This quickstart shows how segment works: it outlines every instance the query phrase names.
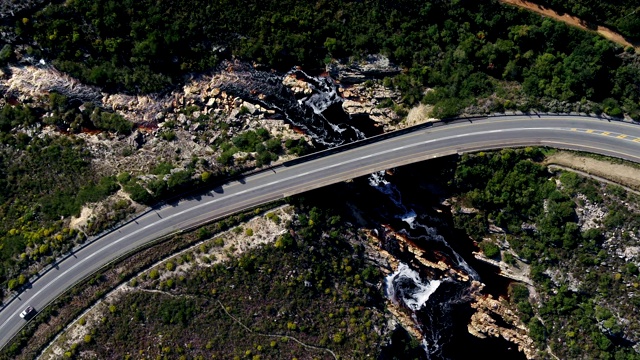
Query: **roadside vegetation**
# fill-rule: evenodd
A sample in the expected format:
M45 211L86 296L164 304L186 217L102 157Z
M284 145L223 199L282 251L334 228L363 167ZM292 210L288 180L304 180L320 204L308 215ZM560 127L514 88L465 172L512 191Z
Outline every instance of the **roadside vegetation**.
M540 163L545 154L538 149L529 148L522 150L504 150L500 152L465 155L458 165L452 185L459 194L461 203L480 211L473 214L457 213L454 219L457 227L462 228L478 242L484 251L507 262L516 263L506 244L512 248L520 259L530 265L531 276L541 297L539 302L532 301L526 288L517 286L511 289L511 300L541 351L549 346L555 355L561 358L639 359L640 355L631 347L640 340L637 336L640 326L636 313L640 310L640 298L637 294L638 283L638 256L631 251L638 248L639 213L640 199L616 185L604 185L569 172L559 172L555 177ZM489 225L497 225L505 231L506 243L489 233ZM592 217L592 213L601 213L600 217Z
M14 290L26 284L34 269L33 264L49 264L59 255L69 250L78 241L84 240L84 235L70 228L64 219L79 214L83 204L102 200L116 192L120 188L113 176L98 176L91 171L92 153L87 150L83 140L73 137L50 135L37 136L34 129L42 125L39 110L22 105L15 106L6 104L0 113L0 199L0 253L0 298L4 295L6 290ZM111 222L116 221L129 214L129 202L124 201L112 204ZM56 108L49 120L55 122L61 109ZM99 115L116 116L109 113L97 111ZM55 103L56 96L52 94L51 99Z
M5 104L0 113L0 204L0 216L3 220L0 226L0 299L9 291L16 290L27 284L30 276L85 239L87 234L94 234L126 217L133 211L130 201L122 199L104 204L109 208L107 217L90 223L85 234L69 227L68 218L79 215L84 204L102 201L120 189L115 176L94 174L91 167L92 155L83 139L59 134L38 134L43 125L54 125L64 132L77 132L87 128L116 133L129 133L134 125L116 114L101 110L87 104L83 112L72 106L66 98L53 92L43 107Z
M13 341L0 351L0 359L35 359L40 353L64 327L79 316L83 311L97 302L108 292L124 282L128 281L160 260L178 252L216 233L228 230L238 226L250 216L260 212L260 208L251 212L240 213L197 230L170 237L159 242L149 244L129 256L114 262L101 269L95 274L69 290L57 299L45 309L40 309L33 320L19 333ZM273 203L261 207L268 210L271 205L275 207L279 203ZM70 356L76 354L71 348Z
M204 228L204 238L210 238L195 249L198 254L187 252L131 280L134 288L122 294L108 309L90 332L90 341L81 342L68 351L69 358L88 351L99 357L125 357L129 354L147 357L167 357L245 359L315 358L320 359L345 358L360 358L379 353L395 329L388 329L386 316L383 310L385 300L377 286L383 279L379 269L366 262L362 245L357 244L367 240L340 217L329 209L299 205L293 222L283 224L286 230L273 242L235 256L231 255L230 244L223 242L214 227ZM207 249L224 246L229 260L208 264L213 260ZM229 231L239 237L255 235L240 226ZM269 212L264 221L279 223L280 218ZM397 333L398 346L404 345L404 339ZM411 351L422 351L416 343ZM179 271L186 266L190 267L188 271Z
M230 259L218 263L211 255L197 257L189 252L146 271L144 275L120 267L120 276L96 277L93 284L110 284L102 293L125 281L134 288L109 305L89 333L89 338L66 350L71 359L88 350L102 357L115 353L119 356L217 358L332 358L328 351L307 348L294 341L292 337L307 345L328 349L345 358L357 358L370 354L419 357L424 355L419 343L401 331L385 330L384 296L376 286L383 279L380 270L368 261L362 244L367 241L352 223L353 209L332 206L327 194L340 197L340 191L353 191L344 186L315 191L297 199L294 219L274 242L236 256L225 253ZM637 248L639 221L637 210L640 199L613 185L604 185L568 172L550 173L542 164L546 151L535 148L464 155L457 163L443 160L435 171L448 174L450 195L457 195L454 207L463 206L477 211L454 211L454 225L469 234L487 256L514 266L529 266L536 289L514 284L509 287L509 301L542 352L549 348L558 358L579 358L592 356L608 359L633 359L638 357L634 349L640 324L634 315L639 310L637 253L628 257L620 255ZM245 215L203 228L185 236L191 242L212 239L196 247L195 253L207 254L208 249L230 245L216 233L226 229L237 236L250 237L260 236L253 228L242 226ZM15 345L10 355L28 359L30 352ZM278 223L283 220L269 211L264 221ZM154 264L159 257L146 259L142 264ZM394 338L393 349L387 347L389 337ZM588 215L588 211L603 214L598 218Z
M53 92L46 97L29 104L13 105L6 103L0 111L0 216L3 220L0 226L0 299L28 284L30 277L81 242L132 215L137 210L133 203L151 205L186 192L205 188L244 171L267 165L284 155L303 155L311 147L303 140L284 141L262 128L221 136L213 145L220 155L216 159L194 158L179 168L176 155L163 161L155 159L147 174L144 170L119 172L114 168L96 170L96 155L83 133L97 133L104 139L110 138L123 140L135 130L135 125L116 113L104 110L89 102L81 102ZM103 213L92 215L81 229L71 227L70 218L80 216L83 206L101 201ZM130 151L122 157L132 154L136 149L124 143L124 149ZM159 135L162 141L174 141L164 137L166 131ZM121 189L127 196L113 197ZM42 130L48 126L48 133Z

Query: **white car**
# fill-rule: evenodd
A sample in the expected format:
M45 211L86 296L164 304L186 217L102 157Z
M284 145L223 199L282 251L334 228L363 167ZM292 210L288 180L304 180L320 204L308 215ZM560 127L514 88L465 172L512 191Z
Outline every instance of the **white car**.
M34 311L34 309L32 306L28 306L27 308L20 313L20 317L24 319L29 317Z

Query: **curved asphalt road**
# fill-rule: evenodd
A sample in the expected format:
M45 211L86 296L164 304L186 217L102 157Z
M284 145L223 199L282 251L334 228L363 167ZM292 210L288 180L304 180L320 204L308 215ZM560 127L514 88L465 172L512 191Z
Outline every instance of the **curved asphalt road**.
M4 346L26 323L18 315L28 304L40 310L58 295L115 258L161 236L270 201L389 168L441 156L464 152L518 146L539 145L593 152L622 158L640 163L640 125L594 118L574 116L510 116L471 121L459 121L446 125L419 130L293 165L276 167L271 171L259 173L227 184L216 190L198 197L182 200L174 205L155 210L116 230L80 250L73 256L59 263L58 267L44 274L17 298L0 311L0 347Z

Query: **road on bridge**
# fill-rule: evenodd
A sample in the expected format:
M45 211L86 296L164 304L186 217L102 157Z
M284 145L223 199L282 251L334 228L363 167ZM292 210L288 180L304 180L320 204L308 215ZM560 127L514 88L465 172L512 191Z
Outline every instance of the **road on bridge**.
M29 305L39 311L51 301L78 282L111 261L159 237L271 201L363 175L394 167L442 156L465 152L520 146L538 145L585 151L622 158L640 163L640 125L589 117L571 116L528 116L523 115L454 122L446 125L424 128L360 146L303 161L296 162L230 182L208 193L156 209L100 238L59 263L57 267L47 272L0 311L0 347L4 346L26 323L19 316L20 312Z

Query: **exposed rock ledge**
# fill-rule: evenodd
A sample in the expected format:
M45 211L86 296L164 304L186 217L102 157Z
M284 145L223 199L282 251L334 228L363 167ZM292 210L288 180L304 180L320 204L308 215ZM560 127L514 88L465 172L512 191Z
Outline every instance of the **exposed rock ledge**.
M347 61L346 63L337 61L333 61L326 66L326 71L335 79L343 83L358 83L363 82L369 79L380 79L400 73L401 68L391 63L387 57L379 54L369 55L359 61Z
M379 247L379 240L372 230L368 229L361 229L361 230L369 240L365 247L365 251L367 255L367 259L372 262L385 274L389 274L397 270L399 263L395 257L385 250ZM391 301L387 299L386 304L386 308L393 317L394 320L399 324L410 334L417 339L422 340L423 338L418 326L407 312Z
M537 353L534 342L528 335L528 329L520 321L517 315L513 313L510 309L503 305L504 299L495 299L490 295L482 295L481 291L484 285L475 281L473 286L477 289L471 293L475 301L470 305L477 311L472 315L468 328L469 333L480 338L493 337L501 337L510 342L517 345L519 350L524 353L528 360L536 358ZM500 317L509 327L502 327L498 325L494 317Z
M374 83L361 83L346 87L339 88L340 95L344 98L342 105L343 110L354 119L367 116L372 120L386 132L396 130L423 123L437 121L439 120L429 117L432 107L433 106L421 104L409 109L407 116L403 118L391 107L384 103L390 100L395 104L401 103L401 97L399 91L387 88L378 82Z
M394 237L398 241L400 248L413 254L416 260L426 267L439 270L452 276L463 282L469 281L469 276L466 274L453 268L449 265L442 261L433 262L424 258L425 251L416 246L412 243L404 236L395 232L391 231L389 235Z
M512 267L507 264L503 262L494 260L486 257L483 253L474 252L473 254L475 258L479 260L490 264L499 268L500 270L499 275L516 281L521 282L533 287L534 285L532 280L528 277L524 275L516 273ZM525 269L520 272L528 273L528 269ZM528 266L521 262L520 266Z

